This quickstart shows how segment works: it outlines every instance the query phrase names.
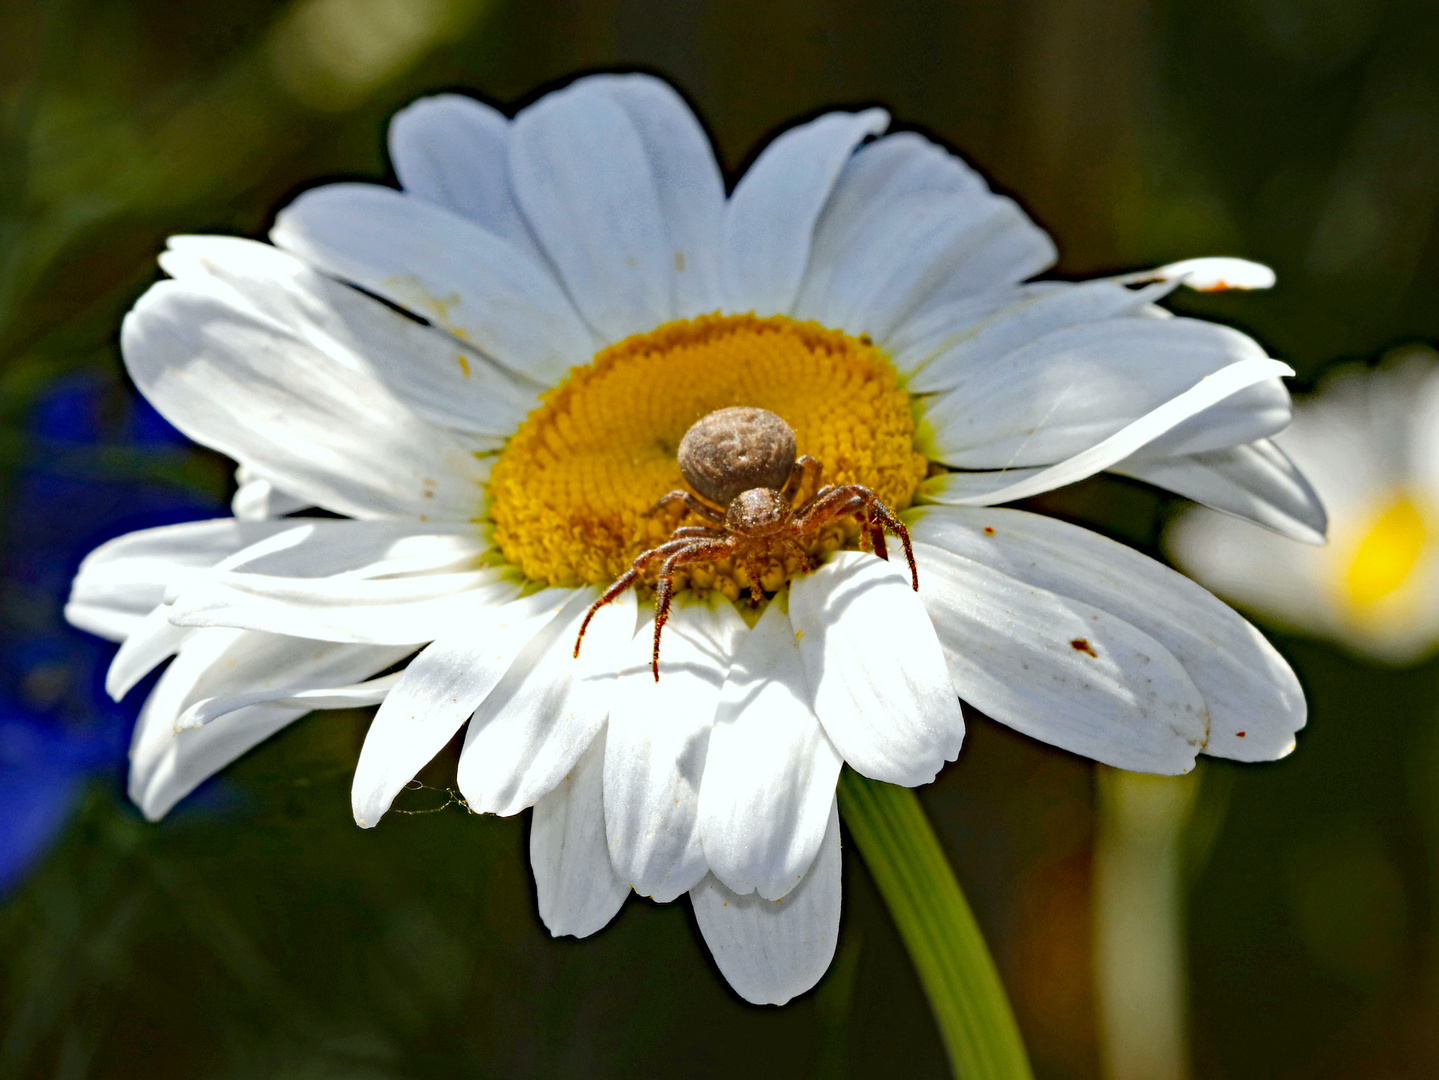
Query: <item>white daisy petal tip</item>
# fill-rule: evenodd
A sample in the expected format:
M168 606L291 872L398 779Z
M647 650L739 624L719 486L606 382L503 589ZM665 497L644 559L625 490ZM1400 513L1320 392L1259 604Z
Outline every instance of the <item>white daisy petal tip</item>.
M756 1005L782 1005L816 985L829 967L837 945L841 906L841 855L837 804L832 801L822 845L810 871L780 900L769 900L756 893L737 895L710 873L689 892L700 930L720 970L737 995Z
M568 776L536 803L531 828L530 857L541 918L552 936L587 937L603 929L620 910L632 889L617 877L606 842L602 798L605 735L602 731L578 759Z
M929 598L936 621L947 625L957 683L967 688L966 699L996 718L1054 744L1136 771L1176 773L1191 769L1196 752L1245 761L1270 761L1288 754L1308 715L1302 689L1290 666L1253 626L1194 581L1136 551L1084 529L1022 510L928 507L909 514L915 546L945 586ZM1066 694L1070 707L1048 695L1066 679L1063 668L1079 660L1087 689ZM1083 647L1112 658L1131 648L1134 656L1105 680ZM1034 630L1054 637L1054 646L1025 657L1026 642L1034 644ZM974 620L984 614L983 592L993 596L994 615ZM1167 683L1168 690L1147 704L1143 696ZM1032 612L1033 629L1024 632L1025 610Z
M1277 279L1274 271L1268 265L1238 257L1216 256L1184 260L1161 267L1133 280L1173 280L1194 291L1208 292L1266 290L1274 286Z

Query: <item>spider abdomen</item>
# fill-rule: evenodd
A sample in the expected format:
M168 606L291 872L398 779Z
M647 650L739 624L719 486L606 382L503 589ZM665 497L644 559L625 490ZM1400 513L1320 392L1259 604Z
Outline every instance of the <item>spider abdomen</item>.
M788 482L796 459L797 447L794 432L782 418L764 409L748 407L732 407L718 410L703 417L689 428L678 447L678 463L684 477L699 495L721 507L726 507L740 495L753 489L781 489Z

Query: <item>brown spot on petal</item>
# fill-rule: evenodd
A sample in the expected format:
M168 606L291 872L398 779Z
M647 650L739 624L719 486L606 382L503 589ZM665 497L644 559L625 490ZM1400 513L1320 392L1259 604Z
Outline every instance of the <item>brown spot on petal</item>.
M995 532L994 528L990 526L986 526L983 531L986 535L993 536Z
M1083 652L1093 657L1097 658L1097 654L1087 639L1081 638L1075 638L1070 643L1071 647L1076 651Z

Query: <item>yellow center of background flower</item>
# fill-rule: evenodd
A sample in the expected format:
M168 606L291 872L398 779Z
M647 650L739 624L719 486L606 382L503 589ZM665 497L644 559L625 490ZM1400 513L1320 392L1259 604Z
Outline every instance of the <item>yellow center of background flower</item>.
M928 463L913 447L914 427L909 395L898 387L893 365L867 340L788 317L712 316L674 322L608 347L547 394L498 457L489 481L489 511L499 548L530 580L551 584L609 584L642 551L664 541L681 521L683 510L652 512L659 496L685 487L676 457L681 438L695 421L717 409L733 406L761 407L781 416L795 431L799 453L812 455L823 464L822 484L858 483L872 488L895 511L907 507ZM719 563L690 570L695 587L718 589L733 598L748 582L741 570ZM816 538L812 548L826 552L854 539L858 528L835 527ZM776 566L763 576L766 589L777 588L795 569ZM796 504L813 491L802 490Z
M1344 576L1344 590L1351 605L1358 609L1367 609L1397 591L1408 579L1418 563L1428 541L1428 532L1423 514L1413 501L1406 497L1399 497L1377 514L1360 540Z

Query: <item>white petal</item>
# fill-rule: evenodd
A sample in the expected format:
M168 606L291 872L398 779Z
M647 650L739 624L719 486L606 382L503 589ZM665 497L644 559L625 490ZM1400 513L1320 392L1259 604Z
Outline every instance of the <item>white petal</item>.
M1052 261L1053 246L1010 200L991 195L918 193L894 200L861 231L849 248L838 256L839 268L834 272L824 302L824 321L854 333L866 332L883 340L899 323L941 291L949 297L984 291L1025 278ZM1035 257L1015 267L1006 258L990 263L989 253L1005 249L1004 238L1015 231L1034 238Z
M475 620L471 625L437 639L410 663L397 686L386 697L368 731L358 761L352 789L352 807L357 824L367 829L377 824L400 790L441 750L499 680L531 638L553 619L568 597L569 590L549 589L516 600Z
M308 704L289 707L260 704L234 710L202 728L175 730L181 713L197 702L250 689L272 688L279 699L289 688L311 686L317 680L339 685L370 675L402 658L406 649L342 646L235 630L204 630L192 636L158 682L139 715L131 747L130 796L148 818L157 819L197 785L274 732L314 708Z
M976 230L966 237L960 251L949 253L956 258L949 271L922 301L901 313L904 320L915 319L956 300L994 288L996 284L1020 282L1052 266L1057 257L1057 249L1046 233L1031 221L1017 204L1001 196L991 196L998 203L986 220L986 228ZM886 316L893 325L902 317L900 312ZM874 302L882 305L884 297L876 297Z
M1266 265L1236 257L1201 257L1166 265L1155 270L1128 275L1120 280L1135 281L1162 280L1175 280L1194 290L1206 292L1233 290L1269 289L1276 281L1274 271Z
M1142 480L1240 518L1260 524L1289 538L1312 544L1324 544L1328 518L1316 492L1284 452L1269 439L1249 444L1176 458L1143 459L1129 458L1113 466L1111 471Z
M508 167L511 120L489 106L463 95L445 94L419 99L392 117L388 139L390 156L398 178L406 192L447 209L511 243L533 257L539 256L509 186Z
M279 214L270 238L279 246L296 252L311 263L421 316L509 368L545 386L559 382L573 365L589 362L596 345L552 275L509 242L427 202L375 185L337 184L307 192Z
M343 689L404 658L411 649L404 646L375 647L323 642L286 636L241 631L230 635L197 634L182 650L174 667L194 669L194 677L185 679L185 696L176 700L172 729L191 728L242 706L279 701L322 688ZM306 711L327 706L312 703L305 706Z
M148 820L158 821L181 799L205 781L258 744L311 710L304 708L285 709L261 705L231 713L223 723L171 733L166 742L149 746L144 760L133 755L127 794ZM160 731L171 724L168 717L153 721L154 730ZM153 719L143 709L138 723L150 723Z
M1079 601L1026 584L998 570L929 544L917 543L914 550L920 571L921 596L934 621L955 688L962 698L991 717L1043 741L1124 769L1171 774L1189 771L1208 738L1209 723L1203 697L1181 665L1160 642L1121 619Z
M609 859L602 799L605 740L603 730L555 788L536 803L530 832L530 857L541 918L553 936L586 937L605 927L618 912L631 889L617 877Z
M1306 709L1302 688L1286 662L1253 626L1199 585L1142 554L1088 530L1039 515L1011 510L931 507L910 511L912 537L985 565L1021 581L1116 616L1155 639L1180 662L1203 697L1210 719L1206 753L1245 760L1268 760L1285 755L1294 747L1294 733L1305 725Z
M149 289L124 320L121 337L127 368L144 395L187 436L252 466L294 495L331 510L362 517L388 515L463 520L473 517L487 466L452 435L420 419L375 382L318 349L297 330L265 316L222 282L164 281Z
M518 201L581 313L608 341L650 330L674 317L675 248L669 237L655 177L640 134L624 109L589 80L582 80L567 89L546 95L516 117L511 155L511 173Z
M169 621L170 609L167 605L156 605L134 628L121 644L107 671L105 686L106 692L118 702L155 667L179 651L184 644L196 635L205 632L199 628L176 626Z
M833 276L844 266L844 254L872 221L884 217L895 202L916 193L982 195L987 190L983 180L961 160L913 132L902 132L884 136L859 147L847 160L815 226L812 248L796 310L822 319Z
M716 711L699 798L699 820L705 856L712 873L733 892L746 895L756 890L767 900L780 900L801 881L817 854L825 832L842 760L810 708L811 694L794 629L778 603L771 603L753 630L742 635Z
M463 573L419 575L373 581L348 577L298 578L253 574L221 574L184 589L170 607L169 619L177 626L206 627L234 627L339 642L378 644L423 644L458 630L512 599L519 589L497 570L489 569Z
M839 552L815 573L796 579L790 588L789 612L813 696L813 707L829 738L850 765L864 776L912 787L932 780L944 763L957 757L964 733L962 715L930 617L912 587L907 567L860 552Z
M145 615L125 603L91 603L72 599L64 607L64 616L73 626L108 640L122 642L142 628Z
M928 457L958 468L985 469L1050 464L1094 445L1207 378L1242 361L1265 361L1263 350L1249 338L1226 327L1196 320L1123 318L1073 325L1047 334L1005 356L1002 362L969 366L968 376L954 383L953 388L924 401L917 442ZM1261 438L1285 427L1290 419L1288 395L1276 384L1247 393L1239 429L1219 428L1211 421L1199 434L1210 436L1170 450L1170 454L1197 452ZM1248 382L1206 402L1207 408L1254 384ZM1150 441L1179 425L1179 421L1150 436Z
M841 908L841 857L837 805L830 806L828 826L818 857L805 880L780 901L765 900L757 892L739 897L710 874L690 893L697 922L720 970L737 993L751 1003L781 1005L814 986L827 970L836 949Z
M998 488L990 488L985 475L955 473L925 481L921 488L923 497L933 502L972 505L992 505L1024 498L1082 480L1108 468L1142 448L1155 446L1159 438L1187 424L1225 399L1293 372L1287 365L1272 359L1241 360L1210 375L1110 436L1046 469L1023 471L1023 477ZM971 485L977 481L986 485L980 494ZM1281 388L1277 391L1287 403L1287 395Z
M894 356L896 367L907 373L906 388L912 393L932 393L948 390L980 374L984 368L1004 362L1004 357L1049 333L1074 325L1131 315L1173 289L1165 283L1135 291L1110 281L1093 281L1054 290L1014 292L1012 302L968 322L955 321L944 335L932 335Z
M665 82L645 74L597 75L581 81L622 107L637 131L648 157L673 255L675 318L687 318L717 310L723 302L720 282L719 237L725 202L725 186L706 134L680 96Z
M308 502L280 490L269 480L257 474L247 466L239 465L235 473L237 489L231 503L232 512L236 518L244 520L263 520L282 517L293 512L307 508Z
M422 531L432 527L404 521L292 520L242 524L226 519L215 523L196 523L197 536L189 543L217 545L203 552L198 561L207 562L225 550L225 556L211 566L193 566L180 573L169 569L171 563L148 561L135 545L98 551L97 573L108 567L112 572L129 567L135 574L161 578L164 582L148 598L166 601L139 620L116 654L107 674L106 691L118 700L154 667L179 649L197 630L172 624L170 618L185 611L171 606L174 600L201 581L234 581L229 572L241 569L252 572L240 584L274 584L275 578L260 579L262 573L303 575L305 580L289 583L307 593L328 585L314 579L339 575L328 587L355 588L355 581L404 574L423 574L472 565L486 542L483 533L470 528L438 534ZM304 622L282 617L263 622L258 628L289 634L301 633ZM153 538L162 544L181 541L183 534ZM383 620L386 635L395 631L392 613ZM340 640L356 640L354 621ZM115 558L119 551L131 551L129 559ZM370 589L410 588L391 584ZM444 579L452 589L455 578Z
M707 870L699 832L698 797L710 730L721 690L739 637L747 629L729 601L715 593L707 603L681 598L663 632L658 682L650 671L651 625L643 621L631 644L612 697L605 758L604 797L607 836L616 873L641 894L666 903L695 885Z
M1027 278L1052 264L1056 253L1052 243L1011 200L991 193L981 178L956 158L911 133L901 133L860 148L849 161L819 223L799 307L822 322L883 339L915 314L958 297L991 291Z
M888 114L872 108L860 113L831 113L782 134L765 148L738 184L726 208L721 231L722 270L727 311L766 314L789 311L797 296L808 260L814 225L852 150L867 136L877 134L888 125Z
M965 339L992 318L1012 308L1016 309L1039 298L1071 290L1075 286L1064 282L1041 282L1004 286L928 308L925 313L906 320L884 339L876 339L902 375L917 371L940 353Z
M227 284L257 310L283 324L333 360L380 383L421 417L475 437L475 448L493 448L510 435L537 402L539 386L506 371L452 335L409 318L353 288L326 278L294 255L266 244L231 237L175 236L159 262L177 280Z
M351 683L337 682L334 678L317 679L314 686L305 685L278 689L270 688L223 694L198 701L182 712L176 720L176 730L200 727L239 709L258 704L267 704L311 710L365 707L381 703L400 678L402 673L397 672L382 677Z
M490 543L488 526L477 524L450 526L402 520L292 519L280 523L285 529L261 537L226 558L207 573L193 575L190 580L222 580L225 572L316 578L340 576L358 581L424 574L473 570ZM165 599L171 602L182 590L175 585L166 589Z
M241 522L230 517L158 527L130 533L104 543L88 554L78 567L65 615L77 627L120 641L138 628L141 621L162 599L167 586L208 569L235 552L255 542L293 527L293 522Z
M572 655L579 627L598 589L578 589L564 610L533 639L471 718L458 770L457 783L472 811L508 816L534 804L566 774L606 721L616 674L627 655L635 631L636 606L631 592L597 612L586 633L580 658Z

